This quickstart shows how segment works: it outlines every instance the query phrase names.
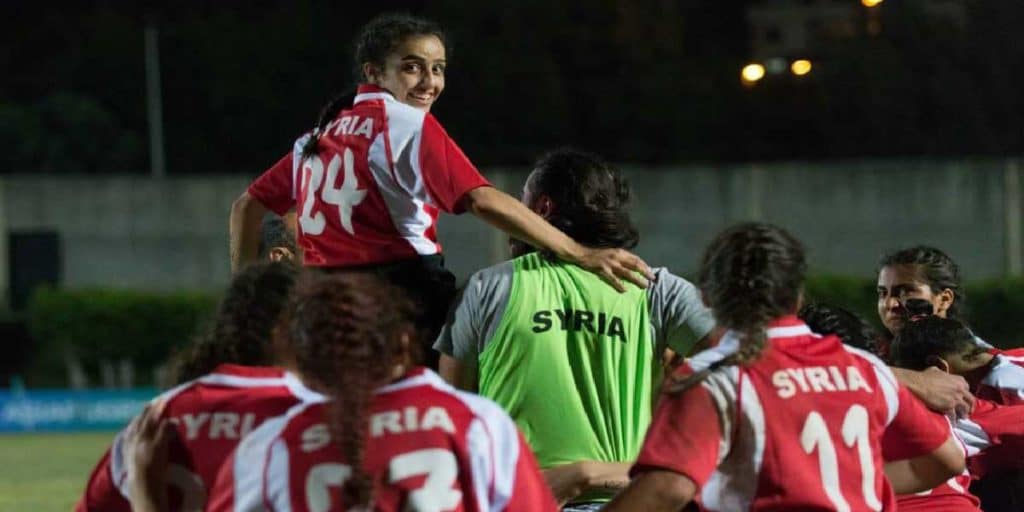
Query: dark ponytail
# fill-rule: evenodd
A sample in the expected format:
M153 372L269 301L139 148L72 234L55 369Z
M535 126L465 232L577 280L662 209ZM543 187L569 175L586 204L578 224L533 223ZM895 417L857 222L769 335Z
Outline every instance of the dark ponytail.
M343 487L343 502L347 510L373 502L373 482L363 467L367 436L369 411L375 390L391 380L394 367L409 357L415 362L417 341L410 338L415 331L410 322L414 312L407 298L397 289L367 274L347 273L343 274L308 274L297 286L288 316L288 340L302 376L328 389L332 400L327 412L328 429L353 473Z
M734 331L739 338L740 348L737 352L684 379L671 383L667 390L672 393L681 392L695 385L719 368L729 365L750 363L758 359L766 343L766 328L772 320L795 312L802 290L806 269L804 250L801 243L782 228L762 223L745 223L730 228L718 235L708 248L703 257L698 282L718 324Z
M301 156L303 160L316 156L319 152L319 140L328 126L340 113L345 107L352 104L355 96L355 92L346 92L338 95L331 99L322 109L319 115L316 123L309 137L304 144L301 151Z

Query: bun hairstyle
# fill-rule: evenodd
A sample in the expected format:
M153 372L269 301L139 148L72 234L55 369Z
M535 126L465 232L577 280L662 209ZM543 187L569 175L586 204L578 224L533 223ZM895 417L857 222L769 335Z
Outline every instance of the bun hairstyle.
M311 273L304 277L297 286L288 311L287 326L288 342L295 356L298 368L303 377L324 386L333 399L328 410L328 425L332 436L352 470L352 475L343 486L343 499L347 509L372 502L372 481L363 468L369 409L375 389L389 382L398 363L418 361L417 342L412 321L415 312L410 302L400 290L368 274L347 272L333 274Z
M598 248L634 248L639 241L639 233L628 211L632 195L629 184L616 170L594 154L568 148L564 148L547 153L539 159L527 185L534 197L544 195L553 201L553 211L547 220L553 225L581 244Z
M450 54L447 36L438 24L429 20L402 13L388 13L374 18L363 27L355 42L354 63L354 81L359 84L365 81L362 68L364 64L371 63L382 69L387 58L407 37L421 35L432 35L437 37L445 47L446 54ZM302 159L317 155L319 151L319 140L328 124L338 116L342 109L352 104L356 93L350 90L337 95L322 108L311 135L302 147Z
M718 368L729 365L750 363L758 359L765 344L767 326L773 320L794 312L800 300L806 271L805 253L802 244L784 229L766 223L744 223L732 227L719 234L708 247L703 257L697 283L718 324L735 332L740 337L740 348L738 352L712 364L707 368L669 386L669 392L681 392L700 382Z

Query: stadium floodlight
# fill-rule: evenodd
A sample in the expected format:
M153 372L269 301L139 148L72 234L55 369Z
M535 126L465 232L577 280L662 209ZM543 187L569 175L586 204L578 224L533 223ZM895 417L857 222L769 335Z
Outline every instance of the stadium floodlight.
M866 7L874 7L882 3L885 0L861 0L862 5Z
M764 66L758 63L752 63L743 67L741 73L741 77L744 83L752 84L762 79L765 75L765 70Z
M806 59L798 59L791 63L790 69L793 74L797 76L803 76L811 72L812 68L812 62Z

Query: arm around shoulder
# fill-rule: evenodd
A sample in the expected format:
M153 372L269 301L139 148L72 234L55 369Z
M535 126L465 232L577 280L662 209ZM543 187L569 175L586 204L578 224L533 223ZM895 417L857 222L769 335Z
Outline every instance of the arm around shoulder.
M928 490L963 472L965 467L965 457L964 450L956 439L952 435L932 453L909 459L889 462L885 463L885 472L893 487L895 494L909 494Z

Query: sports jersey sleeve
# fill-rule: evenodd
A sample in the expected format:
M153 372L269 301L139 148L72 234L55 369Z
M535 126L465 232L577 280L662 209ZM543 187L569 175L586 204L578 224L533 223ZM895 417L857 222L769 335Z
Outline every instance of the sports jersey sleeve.
M295 206L295 185L293 181L294 174L293 169L293 152L289 152L251 184L248 189L249 195L256 199L267 208L279 215L283 215Z
M907 459L927 455L940 447L951 436L951 428L947 419L943 416L930 411L902 385L897 384L898 405L891 422L884 433L882 441L883 457L886 461Z
M954 426L957 434L967 448L968 464L971 474L978 478L994 473L1024 469L1024 432L1024 406L1002 406L979 398L970 417L958 420Z
M651 470L668 470L684 475L700 487L706 483L719 463L721 444L723 439L722 416L705 385L696 385L678 395L663 397L659 402L640 453L630 472L631 476Z
M490 185L432 115L428 114L424 117L420 143L419 160L420 168L427 189L438 207L445 212L458 214L464 211L461 201L466 193L476 188Z
M656 281L648 290L651 318L656 344L659 349L667 346L680 355L688 356L696 343L709 334L714 326L714 319L709 309L703 304L698 290L694 285L662 268L655 270Z
M469 280L457 299L447 321L434 345L435 349L460 361L467 362L476 361L497 328L509 299L514 269L513 262L506 262L476 273Z
M75 507L75 512L97 512L101 511L122 512L131 512L131 506L129 502L122 494L114 482L110 464L111 450L108 449L92 471L84 493Z

